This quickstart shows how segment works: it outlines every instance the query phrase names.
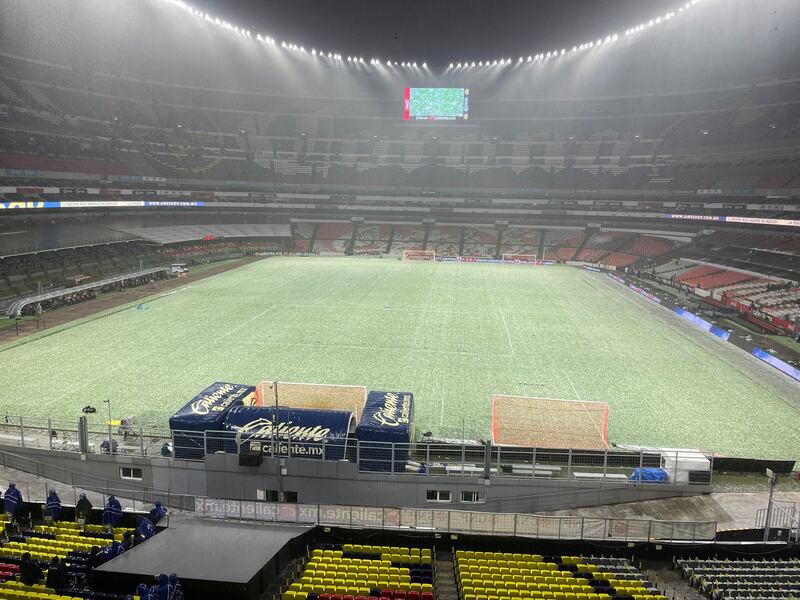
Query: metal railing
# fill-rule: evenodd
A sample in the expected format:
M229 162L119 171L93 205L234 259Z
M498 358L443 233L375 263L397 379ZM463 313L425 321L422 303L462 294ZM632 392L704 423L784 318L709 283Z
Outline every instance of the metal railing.
M22 494L24 502L45 503L50 489L55 489L64 505L75 505L81 493L85 493L95 508L103 508L109 495L114 495L120 500L123 510L135 512L149 511L155 501L159 500L165 505L183 510L192 511L195 505L195 497L147 487L141 488L128 487L124 482L115 481L85 473L74 471L49 461L40 461L6 451L0 451L0 467L18 471L38 477L39 481L26 481L24 477L15 478L12 472L8 474L9 482L13 481Z
M164 457L203 462L208 454L239 453L244 450L256 450L266 456L354 462L361 472L385 473L424 476L451 476L483 478L549 479L598 482L604 484L629 484L658 486L667 483L694 483L705 485L711 484L713 458L692 451L624 450L603 451L596 450L527 448L459 443L421 442L401 444L343 439L315 442L287 437L261 439L253 437L245 439L233 432L209 431L171 431L154 427L131 425L122 426L96 422L88 426L87 453L124 455L134 457ZM0 417L0 445L45 449L77 453L81 451L77 422L16 416ZM647 479L644 470L649 468L661 468L669 474L668 482Z
M444 533L512 536L564 540L597 540L633 542L680 541L688 542L713 540L716 535L716 522L661 521L638 519L611 519L573 516L565 517L512 513L497 513L411 508L390 508L310 504L299 504L196 498L195 513L206 518L246 520L250 521L387 530L408 530Z

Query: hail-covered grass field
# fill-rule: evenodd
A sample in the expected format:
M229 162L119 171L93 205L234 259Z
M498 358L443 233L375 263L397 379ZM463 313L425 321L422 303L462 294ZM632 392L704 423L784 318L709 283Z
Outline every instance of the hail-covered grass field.
M453 437L490 436L492 393L605 402L610 405L609 440L618 443L695 448L749 457L800 458L800 385L729 344L716 339L602 275L569 267L406 262L388 258L286 258L263 260L154 297L140 307L132 306L0 347L0 413L76 420L87 403L99 407L95 422L102 422L103 399L111 398L114 419L135 414L138 423L164 426L177 408L214 381L252 383L274 378L285 381L363 385L370 389L414 392L417 430Z

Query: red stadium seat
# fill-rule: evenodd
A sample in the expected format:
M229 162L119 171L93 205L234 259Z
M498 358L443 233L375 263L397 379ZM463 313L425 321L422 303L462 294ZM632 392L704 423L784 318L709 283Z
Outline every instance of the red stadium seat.
M381 597L384 598L393 598L393 590L387 589L385 589L381 591Z
M405 600L406 598L406 591L404 590L396 590L394 593L394 599L397 600Z
M421 600L433 600L433 593L431 592L427 592L427 591L421 593Z
M420 592L416 591L410 591L409 593L408 591L407 599L410 600L420 600Z

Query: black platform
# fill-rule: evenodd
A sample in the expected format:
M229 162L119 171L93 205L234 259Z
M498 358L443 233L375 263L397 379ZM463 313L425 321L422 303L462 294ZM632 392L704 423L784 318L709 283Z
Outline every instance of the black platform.
M169 527L152 538L95 570L95 582L99 589L132 594L138 582L152 583L154 575L175 573L180 577L189 598L236 598L249 599L258 597L290 561L305 550L305 536L313 527L250 524L202 519L198 517L178 517L172 516Z

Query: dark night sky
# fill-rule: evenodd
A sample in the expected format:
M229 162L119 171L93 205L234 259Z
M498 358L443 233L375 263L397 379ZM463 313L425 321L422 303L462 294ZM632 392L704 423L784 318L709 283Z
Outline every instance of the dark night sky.
M425 60L440 64L452 61L519 56L573 45L615 32L675 9L683 3L672 0L405 0L193 0L186 0L192 5L230 22L287 41L346 54L404 59Z

